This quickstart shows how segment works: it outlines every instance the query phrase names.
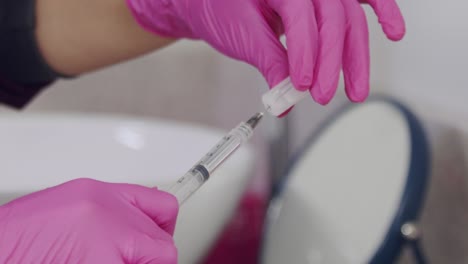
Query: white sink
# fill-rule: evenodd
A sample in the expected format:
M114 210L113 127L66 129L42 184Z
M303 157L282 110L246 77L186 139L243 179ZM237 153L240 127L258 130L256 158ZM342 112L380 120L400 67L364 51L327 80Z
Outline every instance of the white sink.
M114 116L102 116L35 114L0 114L0 158L1 162L0 181L0 204L29 193L74 179L84 177L109 182L123 182L166 188L183 174L207 151L222 137L225 131L217 131L199 126L158 120L145 120ZM179 263L194 263L203 256L212 244L235 208L252 173L255 161L252 150L245 146L229 160L181 209L175 235L175 239L179 252Z

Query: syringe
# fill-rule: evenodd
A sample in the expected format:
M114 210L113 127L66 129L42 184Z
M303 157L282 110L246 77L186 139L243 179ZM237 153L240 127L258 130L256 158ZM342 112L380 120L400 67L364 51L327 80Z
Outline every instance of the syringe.
M180 205L184 203L187 199L205 183L216 169L244 143L252 136L253 130L257 125L263 116L263 113L258 113L245 122L241 123L229 133L225 136L198 162L182 177L169 189L169 193L173 194L177 198Z

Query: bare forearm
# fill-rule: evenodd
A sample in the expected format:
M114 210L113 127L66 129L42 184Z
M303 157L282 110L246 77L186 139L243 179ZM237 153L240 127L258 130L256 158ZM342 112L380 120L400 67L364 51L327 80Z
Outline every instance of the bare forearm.
M75 75L91 71L137 57L167 45L175 40L156 36L142 29L134 20L126 5L124 0L37 0L37 25L36 34L41 51L48 64L57 71L70 75Z

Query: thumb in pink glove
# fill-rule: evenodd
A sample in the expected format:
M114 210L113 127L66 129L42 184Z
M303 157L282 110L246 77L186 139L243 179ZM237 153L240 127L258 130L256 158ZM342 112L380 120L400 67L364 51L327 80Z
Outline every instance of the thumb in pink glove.
M272 88L289 75L297 90L310 90L313 98L320 104L327 104L335 94L338 84L341 69L343 69L346 93L351 101L360 102L367 98L369 91L369 43L367 21L362 8L357 0L183 0L126 0L136 20L146 29L159 35L170 37L182 37L196 39L203 39L219 51L230 57L244 61L258 68ZM404 21L395 0L368 0L363 2L369 3L375 11L387 37L393 40L400 40L405 32ZM280 42L279 38L284 32L287 39L287 51Z
M172 237L178 212L178 202L172 195L153 189L134 185L105 183L87 179L79 179L23 197L0 207L0 263L91 263L138 263L177 264L177 252Z

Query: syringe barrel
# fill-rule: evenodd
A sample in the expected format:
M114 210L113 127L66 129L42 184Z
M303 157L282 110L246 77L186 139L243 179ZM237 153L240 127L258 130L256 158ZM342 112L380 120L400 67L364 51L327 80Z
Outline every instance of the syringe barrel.
M178 180L176 184L173 185L168 191L176 197L179 203L179 204L183 204L196 190L202 186L204 182L208 179L208 175L206 175L203 171L196 167L195 167Z
M236 128L232 130L209 151L207 155L200 160L198 164L203 165L208 171L210 175L213 172L232 154L244 143L252 136L253 130L250 126L245 123L240 123Z
M175 183L168 191L176 197L180 205L184 203L191 195L207 181L211 174L231 155L244 143L253 135L253 128L248 124L244 122L240 124L215 145L194 167Z

